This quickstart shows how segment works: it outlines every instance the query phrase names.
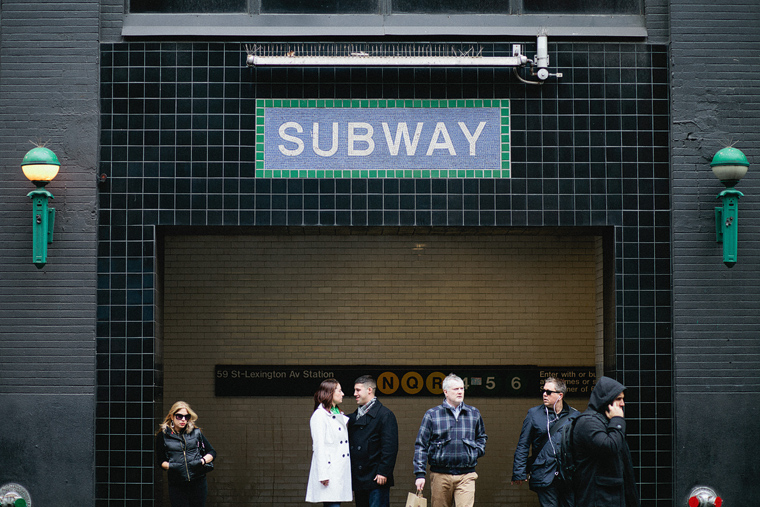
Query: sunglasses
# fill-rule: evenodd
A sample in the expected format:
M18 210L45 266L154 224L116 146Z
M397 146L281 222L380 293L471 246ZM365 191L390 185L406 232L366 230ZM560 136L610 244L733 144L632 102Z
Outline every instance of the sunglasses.
M180 420L190 420L191 417L190 414L174 414L174 417Z
M541 390L541 393L549 396L552 394L559 393L559 391L554 391L546 389Z

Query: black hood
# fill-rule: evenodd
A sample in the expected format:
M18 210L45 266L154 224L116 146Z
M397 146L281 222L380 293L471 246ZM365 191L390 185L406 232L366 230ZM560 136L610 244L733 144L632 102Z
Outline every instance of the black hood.
M602 376L597 382L591 394L588 407L600 413L605 413L609 404L611 404L618 395L627 388L612 378Z

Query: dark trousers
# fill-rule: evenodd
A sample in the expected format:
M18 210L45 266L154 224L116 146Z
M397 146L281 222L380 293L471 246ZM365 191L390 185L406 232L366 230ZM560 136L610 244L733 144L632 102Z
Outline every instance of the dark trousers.
M171 507L205 507L205 504L208 491L207 479L203 477L189 482L173 483L168 483L168 490Z
M389 499L390 488L378 488L372 490L354 491L354 496L356 507L389 507L390 504Z
M541 488L535 488L541 507L574 507L575 504L573 491L565 485L559 479L555 479L549 486Z

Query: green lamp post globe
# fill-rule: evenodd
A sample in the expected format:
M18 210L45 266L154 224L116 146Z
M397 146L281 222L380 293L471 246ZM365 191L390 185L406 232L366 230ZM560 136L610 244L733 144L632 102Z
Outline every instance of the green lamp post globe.
M717 152L714 156L710 164L714 175L727 187L733 187L745 176L748 170L749 163L743 152L733 147L726 147Z
M44 147L36 147L27 152L23 159L21 164L22 170L27 178L39 187L48 184L57 174L61 165L57 157L53 151Z

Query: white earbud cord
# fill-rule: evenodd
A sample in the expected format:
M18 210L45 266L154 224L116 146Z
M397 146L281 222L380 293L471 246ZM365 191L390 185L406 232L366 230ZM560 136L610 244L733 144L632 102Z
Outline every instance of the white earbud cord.
M557 450L553 443L551 436L550 428L549 413L548 408L545 407L547 418L547 433L549 442L552 448L553 454L556 458ZM556 406L559 401L562 398L558 398L555 402L553 406L553 412L556 416Z

